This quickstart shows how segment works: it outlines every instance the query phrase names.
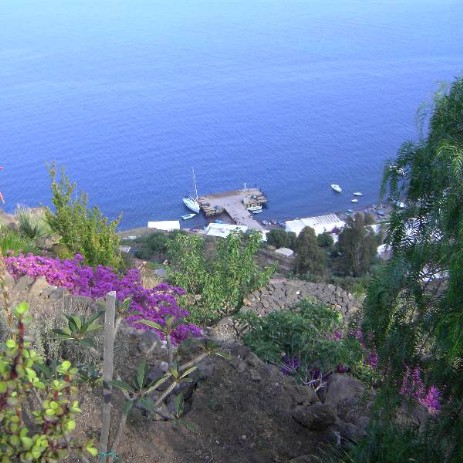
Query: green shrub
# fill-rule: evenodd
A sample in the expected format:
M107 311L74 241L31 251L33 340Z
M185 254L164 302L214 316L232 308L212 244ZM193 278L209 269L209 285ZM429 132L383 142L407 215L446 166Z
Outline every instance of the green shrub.
M8 227L0 226L0 247L4 254L11 253L14 255L33 253L37 253L37 248L33 240L27 237L20 234L16 231Z
M53 164L49 170L51 179L52 201L55 209L53 213L48 207L45 212L47 220L52 230L60 236L62 245L58 250L60 257L65 258L73 257L77 252L85 258L86 263L91 266L104 265L119 270L123 270L123 262L119 249L120 241L115 231L120 219L109 222L97 207L89 208L87 195L82 193L77 197L73 197L77 186L71 183L62 169L60 182L56 180L56 168Z
M267 235L267 244L272 245L278 248L283 248L281 247L288 248L294 250L296 242L296 237L295 233L291 232L287 232L281 229L275 229L270 231Z
M198 236L178 234L168 245L171 264L168 269L168 277L170 282L185 289L188 293L182 302L190 312L190 317L193 322L199 324L210 324L225 316L233 313L241 307L245 295L254 290L267 284L274 268L259 268L254 258L261 245L261 234L255 233L246 236L240 233L232 233L226 238L211 242Z
M16 211L16 215L19 221L19 234L28 238L36 242L41 241L51 236L52 231L44 215L38 211L34 211L29 208L23 207L18 207Z
M81 446L71 437L76 426L75 417L80 413L79 404L73 397L76 391L74 381L77 371L68 360L63 362L55 369L52 379L42 381L36 370L42 365L42 361L30 347L25 330L30 318L27 304L21 303L13 312L18 322L11 338L6 341L0 355L0 451L2 463L25 462L56 462L65 460L71 453L81 453L85 451L94 456L98 453L90 441L86 446Z
M293 372L301 382L308 384L319 374L325 375L336 370L339 365L350 368L358 377L365 378L371 373L370 368L364 364L363 349L359 341L352 336L340 335L343 325L342 314L320 303L305 299L291 309L272 312L263 318L251 313L238 317L243 321L249 324L249 329L244 336L243 340L258 356L285 369L293 367Z
M323 247L321 248L326 248L330 249L334 245L334 241L332 235L329 233L325 232L318 235L317 236L317 240L318 246Z

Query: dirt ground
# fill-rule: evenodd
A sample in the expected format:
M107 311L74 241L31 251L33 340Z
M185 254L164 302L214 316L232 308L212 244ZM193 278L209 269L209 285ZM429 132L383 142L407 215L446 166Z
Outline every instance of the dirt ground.
M283 463L299 456L317 453L317 445L329 439L329 434L310 431L297 423L291 416L292 400L287 389L295 386L293 379L280 373L278 368L260 363L252 367L243 360L248 351L243 346L235 345L230 348L231 358L226 360L216 357L207 359L200 369L201 373L192 396L186 403L186 412L180 419L173 421L154 421L137 409L130 415L124 436L117 452L121 462L150 463ZM98 438L100 430L101 400L92 393L84 398L81 405L83 412L79 426L88 437ZM116 392L115 409L118 413L122 406L121 397Z

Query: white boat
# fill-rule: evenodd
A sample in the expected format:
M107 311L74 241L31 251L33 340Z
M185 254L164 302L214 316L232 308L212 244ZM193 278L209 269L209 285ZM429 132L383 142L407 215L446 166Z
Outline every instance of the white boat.
M358 201L358 199L354 198L355 199L351 199L352 204L353 203L357 203Z
M198 214L194 213L189 213L191 214L186 214L181 216L182 220L188 220L196 216Z
M340 193L342 192L342 188L337 184L331 184L331 188L336 192Z
M251 211L253 215L254 214L258 214L263 212L263 209L261 208L262 209L258 209Z
M254 213L258 213L263 211L263 209L261 205L253 205L255 206L251 206L247 207L247 210L250 212Z
M353 195L356 196L363 196L363 193L359 192L354 192Z
M200 206L198 200L198 195L195 176L194 169L192 169L193 177L193 184L195 192L195 198L191 195L187 195L182 198L184 205L189 209L196 213L200 213Z

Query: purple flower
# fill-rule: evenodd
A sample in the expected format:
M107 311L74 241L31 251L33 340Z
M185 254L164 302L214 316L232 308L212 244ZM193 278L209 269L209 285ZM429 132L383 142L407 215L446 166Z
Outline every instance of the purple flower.
M412 398L425 407L429 413L434 415L438 413L440 409L441 395L442 395L438 388L433 385L426 391L421 375L422 373L420 368L416 367L412 370L405 364L405 372L400 390L400 394Z
M99 265L95 268L83 265L83 258L80 254L76 254L73 260L62 260L31 255L26 256L22 255L16 257L12 256L5 258L5 263L10 274L16 279L26 275L36 278L43 275L49 284L66 288L71 294L85 296L95 299L103 298L110 291L116 291L117 299L123 302L128 296L132 298L131 310L135 314L128 317L128 321L134 326L141 329L153 329L145 325L138 324L137 321L143 318L151 320L164 326L165 317L172 316L181 321L187 318L189 314L186 310L179 307L176 297L185 294L184 290L164 283L152 289L147 289L142 286L139 270L129 269L126 274L120 277L111 268ZM196 336L202 334L201 329L195 325L181 322L172 333L173 342L177 343L190 336Z
M425 396L419 399L419 403L426 407L429 413L433 415L437 414L439 412L441 405L440 406L441 398L441 392L433 385L431 385L427 392Z
M296 373L300 366L300 359L296 357L291 357L285 354L282 358L282 363L280 369L283 374L288 375L292 375Z

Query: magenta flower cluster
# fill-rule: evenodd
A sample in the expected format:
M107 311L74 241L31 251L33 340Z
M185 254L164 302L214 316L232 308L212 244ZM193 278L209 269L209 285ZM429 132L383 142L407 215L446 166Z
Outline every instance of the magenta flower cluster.
M405 365L405 371L400 390L400 394L406 397L412 398L425 407L429 413L434 415L438 413L441 407L441 397L442 395L438 388L432 385L426 390L422 378L422 372L420 368L416 367L412 369Z
M186 319L190 313L178 306L177 297L186 293L183 289L163 283L152 289L143 288L140 273L137 269L129 269L126 274L120 276L109 267L101 266L94 268L84 265L82 256L77 253L74 259L66 260L30 255L11 256L4 259L10 274L16 279L26 275L35 278L43 276L49 284L65 288L73 295L85 296L94 299L104 298L109 291L116 291L116 297L120 302L130 297L132 301L130 311L134 313L128 317L128 322L137 329L152 329L145 325L137 323L139 319L147 319L164 326L166 317L172 316L179 320ZM201 335L201 329L193 324L182 323L177 326L172 335L173 341L177 343L190 336Z

